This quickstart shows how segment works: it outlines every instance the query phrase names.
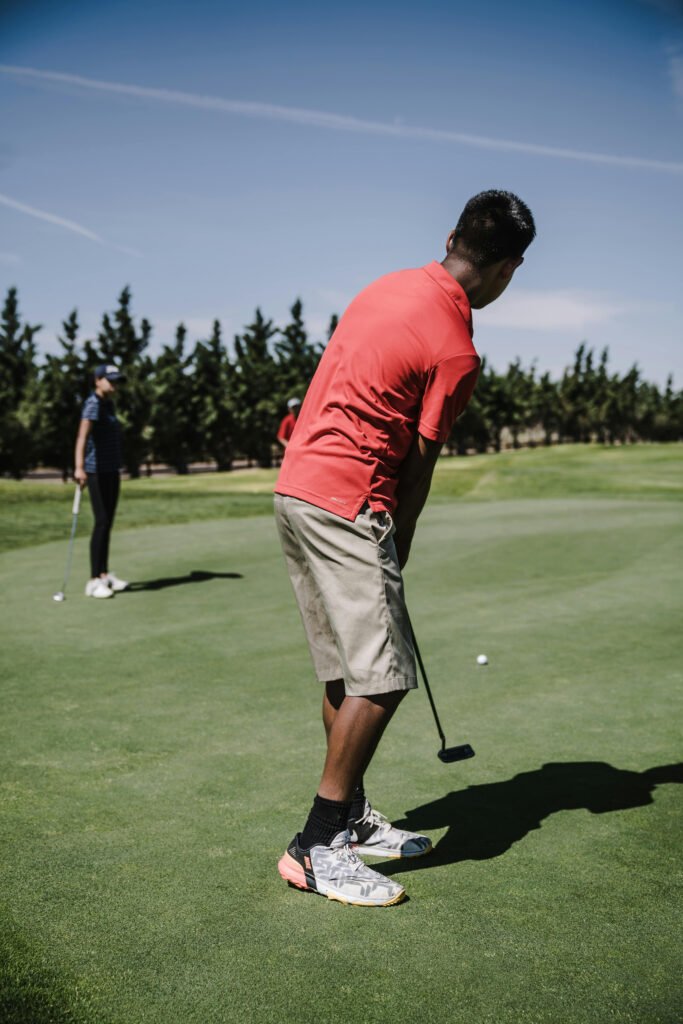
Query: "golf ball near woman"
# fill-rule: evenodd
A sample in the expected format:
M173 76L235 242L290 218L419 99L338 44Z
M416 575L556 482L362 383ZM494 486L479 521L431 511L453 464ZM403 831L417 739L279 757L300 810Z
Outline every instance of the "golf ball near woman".
M488 659L486 655L484 654L480 654L477 658L477 664L483 666L488 664Z

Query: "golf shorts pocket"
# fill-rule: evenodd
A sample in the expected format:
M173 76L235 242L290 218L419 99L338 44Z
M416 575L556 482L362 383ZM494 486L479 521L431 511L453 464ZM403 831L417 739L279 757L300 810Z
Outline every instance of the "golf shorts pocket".
M376 542L380 546L385 545L395 532L395 526L392 517L388 512L383 510L379 511L372 510L366 502L356 519L356 523L365 524L369 529Z

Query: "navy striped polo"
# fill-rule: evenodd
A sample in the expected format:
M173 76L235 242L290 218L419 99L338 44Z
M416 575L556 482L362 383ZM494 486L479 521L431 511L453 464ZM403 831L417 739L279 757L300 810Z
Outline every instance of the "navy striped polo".
M120 426L115 413L113 402L105 398L101 398L93 391L83 404L81 418L92 421L92 427L87 439L85 461L84 466L86 473L107 472L118 472L121 466L122 456Z

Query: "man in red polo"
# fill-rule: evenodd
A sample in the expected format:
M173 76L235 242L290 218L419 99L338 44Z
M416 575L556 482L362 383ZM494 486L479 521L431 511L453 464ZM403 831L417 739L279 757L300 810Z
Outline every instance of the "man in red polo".
M284 450L287 448L296 424L301 405L300 399L296 397L292 397L287 401L288 412L281 421L276 436L278 441Z
M445 261L384 276L360 293L345 312L319 364L286 451L275 491L276 518L289 575L296 595L317 677L324 684L323 720L327 736L327 754L321 781L308 819L279 862L279 872L289 883L343 902L369 906L397 904L406 895L402 886L366 866L357 853L410 858L430 851L429 838L394 828L365 798L362 778L389 720L407 691L416 687L415 662L401 572L407 561L416 523L425 502L439 451L474 391L480 362L472 342L471 310L491 303L505 290L535 234L534 219L525 204L510 192L488 191L471 198L448 239Z

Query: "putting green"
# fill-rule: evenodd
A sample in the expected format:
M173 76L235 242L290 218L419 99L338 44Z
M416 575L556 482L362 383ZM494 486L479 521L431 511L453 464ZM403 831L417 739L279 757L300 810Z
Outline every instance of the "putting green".
M0 923L0 1017L9 1022L107 1024L398 1022L417 1020L453 1024L674 1024L680 1009L681 946L675 884L681 837L680 700L681 509L676 502L602 498L475 503L437 502L425 511L406 578L413 619L449 743L469 741L478 753L473 761L444 767L436 757L438 741L424 693L409 695L388 732L368 778L368 792L382 811L432 835L438 848L425 860L377 865L405 883L410 901L385 911L349 908L287 888L276 873L276 860L304 817L316 787L323 751L317 691L271 520L264 517L147 528L115 533L113 569L137 581L137 589L107 602L83 599L87 540L78 538L67 602L53 603L66 551L65 541L2 554L2 661Z

